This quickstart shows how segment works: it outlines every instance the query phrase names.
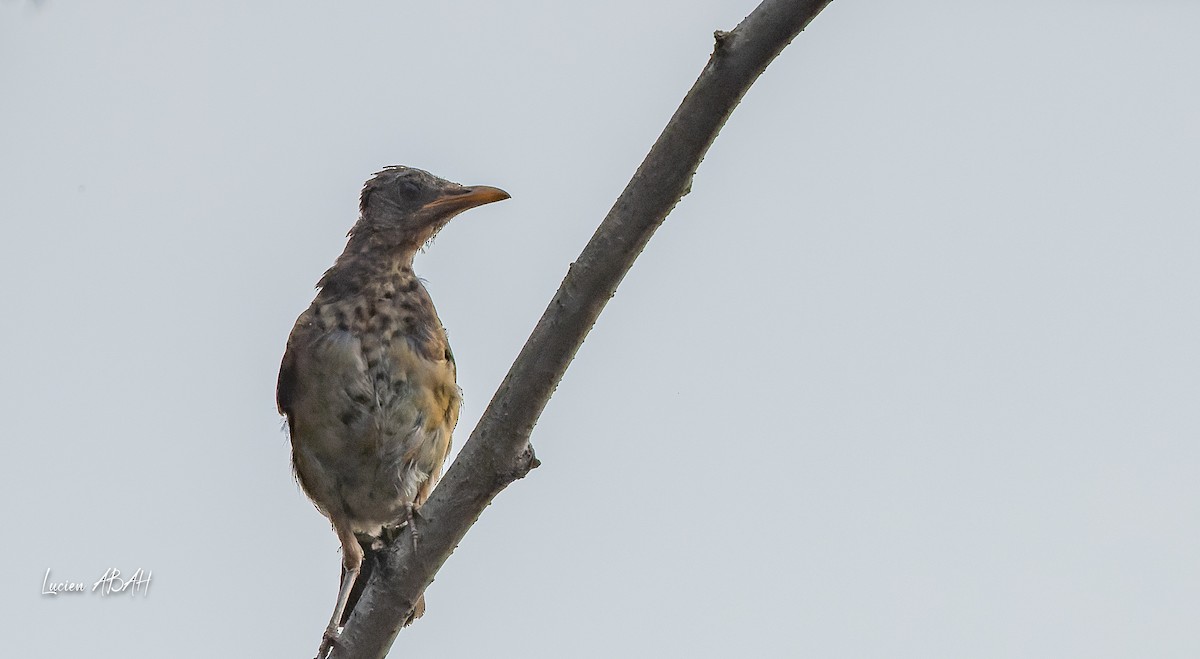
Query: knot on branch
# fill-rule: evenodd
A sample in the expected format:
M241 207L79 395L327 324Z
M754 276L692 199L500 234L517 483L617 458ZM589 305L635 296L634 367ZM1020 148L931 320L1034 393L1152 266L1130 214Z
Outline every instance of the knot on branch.
M523 449L514 458L509 469L499 475L502 483L506 485L516 480L524 478L530 471L538 467L541 463L536 457L532 444L526 443Z
M731 31L716 30L713 34L715 42L715 45L713 53L714 56L724 52L732 43L735 33Z

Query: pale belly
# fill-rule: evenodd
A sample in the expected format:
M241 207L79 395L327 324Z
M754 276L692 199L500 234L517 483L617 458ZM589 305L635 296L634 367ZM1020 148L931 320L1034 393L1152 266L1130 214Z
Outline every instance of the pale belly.
M298 387L293 416L292 440L294 469L303 489L327 516L347 521L357 531L376 533L380 525L391 524L407 517L409 506L419 506L432 488L448 452L460 402L452 364L425 359L394 349L367 359L356 340L334 338L306 356L311 373L321 373Z

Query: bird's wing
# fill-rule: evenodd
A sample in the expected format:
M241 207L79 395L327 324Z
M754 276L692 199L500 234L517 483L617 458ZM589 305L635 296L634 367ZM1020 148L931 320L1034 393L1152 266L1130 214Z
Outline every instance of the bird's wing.
M375 397L360 339L351 331L344 329L330 329L329 323L315 316L310 309L300 316L289 338L277 383L277 404L280 412L286 416L294 434L298 418L306 425L330 426L331 431L352 423L347 419L363 417L374 407Z
M293 424L293 408L295 400L297 383L296 360L296 346L311 325L310 311L306 311L297 320L289 337L278 376L276 398L278 412L287 418L290 428Z

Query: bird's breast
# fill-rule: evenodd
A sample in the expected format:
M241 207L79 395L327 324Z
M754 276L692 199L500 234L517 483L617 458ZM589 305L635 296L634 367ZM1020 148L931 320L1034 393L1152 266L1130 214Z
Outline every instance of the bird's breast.
M439 472L449 450L451 433L456 423L461 399L445 334L427 296L419 286L410 290L402 280L353 298L323 302L319 298L310 309L308 337L295 346L296 391L291 415L293 455L299 481L314 501L328 513L342 514L367 526L392 521Z

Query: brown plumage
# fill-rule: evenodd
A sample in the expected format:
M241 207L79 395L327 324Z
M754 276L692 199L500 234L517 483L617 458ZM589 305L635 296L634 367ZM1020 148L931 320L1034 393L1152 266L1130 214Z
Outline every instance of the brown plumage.
M279 376L277 395L279 411L287 417L296 477L304 491L330 520L343 548L343 577L337 603L322 644L322 655L336 638L338 626L347 619L366 580L354 587L364 563L364 547L379 546L386 531L413 520L413 510L425 502L442 472L461 403L454 362L445 332L428 294L412 269L413 255L455 215L468 208L508 198L504 191L486 186L464 187L416 169L396 166L379 172L363 186L359 219L350 232L346 249L317 285L321 289L309 308L299 317L289 337ZM424 612L423 597L412 617Z

